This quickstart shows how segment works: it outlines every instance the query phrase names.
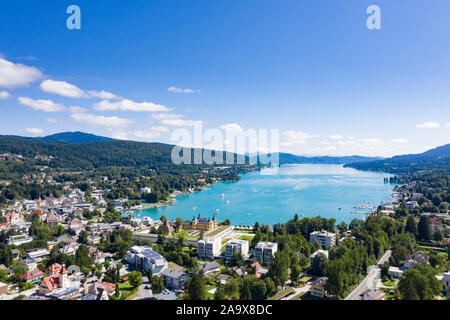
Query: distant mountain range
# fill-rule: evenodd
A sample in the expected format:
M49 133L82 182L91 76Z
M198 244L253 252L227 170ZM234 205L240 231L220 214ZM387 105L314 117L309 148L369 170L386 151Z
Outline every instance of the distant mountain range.
M450 143L419 154L412 154L395 156L391 158L373 161L348 163L346 166L361 170L381 171L399 174L408 174L422 171L437 170L450 170Z
M156 166L158 162L168 165L170 161L170 154L173 146L161 143L151 143L117 140L92 134L80 132L65 132L43 137L33 138L14 136L0 136L0 153L4 152L17 153L28 155L42 154L49 155L56 155L66 165L70 167L81 167L85 164L89 163L88 167L104 166L141 165L145 163L151 163ZM441 169L450 170L450 144L442 146L432 149L420 154L412 154L395 156L391 158L371 157L365 157L356 155L339 157L331 156L301 156L288 153L279 153L280 165L291 164L340 164L360 170L382 171L400 174L426 170ZM249 156L251 160L257 156Z

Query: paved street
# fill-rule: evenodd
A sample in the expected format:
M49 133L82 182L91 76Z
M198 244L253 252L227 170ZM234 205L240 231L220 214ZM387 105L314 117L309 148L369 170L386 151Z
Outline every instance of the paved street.
M305 292L305 293L309 291L311 287L311 285L306 285L300 288L294 288L294 291L289 295L279 300L290 300L297 295L303 292Z
M371 269L366 277L344 300L360 300L360 295L366 290L372 287L377 281L381 280L381 266L384 262L388 261L391 254L392 254L392 250L387 250L383 256L381 257L376 266Z

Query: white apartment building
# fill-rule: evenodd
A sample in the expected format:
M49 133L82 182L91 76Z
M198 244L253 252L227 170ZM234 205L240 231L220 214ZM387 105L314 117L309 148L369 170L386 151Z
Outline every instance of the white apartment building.
M277 251L278 249L278 245L277 243L267 242L260 242L256 245L255 250L255 256L258 261L261 260L263 265L264 264L266 265L269 264L271 260Z
M229 261L232 257L233 253L238 252L240 252L244 258L248 257L249 246L249 242L247 240L243 240L235 239L236 240L231 240L226 243L225 250L225 258Z
M127 251L126 255L126 259L128 263L138 269L147 271L151 268L153 275L158 275L168 267L168 264L165 258L156 252L149 246L133 246L130 251Z
M448 273L445 273L442 279L442 281L443 291L447 294L449 294L450 292L450 272L446 272Z
M332 246L336 245L336 235L333 233L324 230L320 231L316 231L311 233L310 236L310 242L314 244L318 239L321 243L322 249L327 250Z
M215 237L211 238L206 238L198 241L197 244L197 248L198 256L201 258L213 258L216 256L220 255L221 243L221 237Z

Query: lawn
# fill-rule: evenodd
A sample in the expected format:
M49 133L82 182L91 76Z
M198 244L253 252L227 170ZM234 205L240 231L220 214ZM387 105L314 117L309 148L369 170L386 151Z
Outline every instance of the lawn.
M119 283L119 288L121 295L122 298L123 296L125 300L131 300L137 295L138 289L139 288L133 289L133 288L129 282L124 282L126 283Z
M300 298L308 292L302 292L294 296L291 300L301 300Z
M291 287L288 288L279 291L274 295L271 297L267 299L269 300L277 300L287 294L295 290Z
M388 280L383 282L382 282L384 286L394 287L396 285L396 281L394 280Z
M212 237L216 235L226 229L230 227L227 226L224 226L220 227L212 231L208 232L205 236Z
M251 242L254 237L255 236L248 235L250 236L244 235L240 236L238 239L242 240L246 240L250 242Z
M302 277L299 281L301 283L305 283L310 280L311 280L311 277L304 276L306 277Z

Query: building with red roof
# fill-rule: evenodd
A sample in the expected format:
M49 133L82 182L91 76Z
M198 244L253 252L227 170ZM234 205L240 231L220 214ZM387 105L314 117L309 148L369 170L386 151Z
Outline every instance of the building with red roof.
M44 278L45 274L41 271L37 269L30 271L27 272L19 278L23 281L26 281L27 283L31 283L35 284L38 283Z

